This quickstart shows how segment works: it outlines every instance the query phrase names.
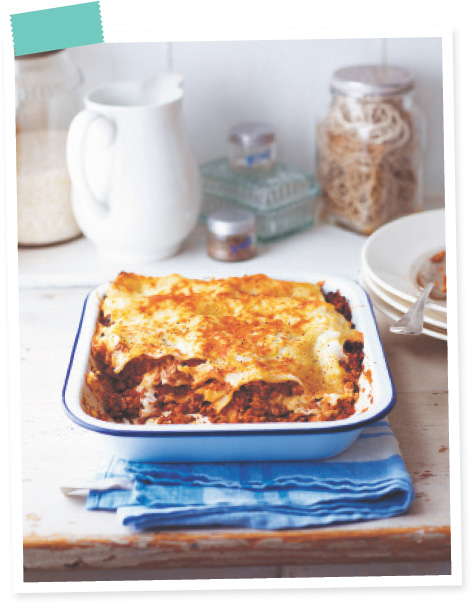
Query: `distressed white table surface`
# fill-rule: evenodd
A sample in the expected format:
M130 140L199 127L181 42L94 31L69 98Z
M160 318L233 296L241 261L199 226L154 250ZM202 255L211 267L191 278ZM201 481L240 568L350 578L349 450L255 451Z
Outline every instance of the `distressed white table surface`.
M97 436L74 425L65 416L61 407L61 390L79 316L89 286L111 279L120 268L152 274L182 273L223 274L229 267L210 260L205 254L203 234L198 227L179 255L154 265L139 267L114 267L99 259L86 239L42 250L21 250L19 255L20 283L21 402L22 406L24 543L25 581L66 580L324 576L419 574L445 574L450 572L450 528L448 458L447 343L422 336L410 339L388 333L389 321L378 314L379 329L398 395L390 420L416 488L416 497L408 514L385 520L294 531L205 530L162 531L138 535L119 525L113 513L85 511L82 501L64 497L59 487L74 480L90 479L107 455ZM330 226L322 226L263 248L258 259L229 266L234 274L269 272L275 268L294 275L300 271L335 273L357 279L360 265L360 252L364 238Z

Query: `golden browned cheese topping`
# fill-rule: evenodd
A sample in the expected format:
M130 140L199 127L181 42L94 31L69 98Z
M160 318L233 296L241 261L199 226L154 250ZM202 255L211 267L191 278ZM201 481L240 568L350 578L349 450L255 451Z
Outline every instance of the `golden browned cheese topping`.
M165 402L178 398L176 389L186 397L188 388L205 402L210 403L214 413L220 413L232 400L235 392L251 384L298 384L297 388L283 391L284 405L291 410L309 410L320 404L335 406L337 401L358 391L347 362L346 347L363 342L363 337L342 314L326 301L320 284L300 283L276 280L263 275L205 280L194 280L175 275L160 278L144 277L122 272L110 286L100 306L100 314L92 344L93 370L86 381L91 386L106 373L107 389L126 380L120 387L137 407L139 418L154 414L163 386L167 385ZM135 384L129 382L129 376L138 364L140 368Z

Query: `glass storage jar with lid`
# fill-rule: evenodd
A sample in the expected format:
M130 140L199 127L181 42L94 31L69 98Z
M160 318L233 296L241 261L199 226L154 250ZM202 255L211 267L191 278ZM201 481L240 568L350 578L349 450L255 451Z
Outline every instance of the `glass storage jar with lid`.
M310 227L314 221L317 198L319 187L311 175L291 165L279 162L276 157L276 132L273 126L264 122L247 122L237 124L230 129L228 138L229 142L228 157L221 157L201 165L200 169L202 178L203 202L200 218L202 222L214 211L229 208L240 208L249 210L256 215L257 240L261 242L272 241Z
M207 249L209 256L217 260L224 261L236 261L247 260L254 257L257 253L256 226L256 218L254 213L248 210L237 208L224 208L211 213L208 217L206 222L207 232Z
M66 162L66 144L68 128L72 119L81 107L79 91L82 80L80 72L71 62L65 50L52 51L15 57L16 79L16 116L18 244L28 246L48 245L72 239L81 234L73 214L70 197L71 187Z
M318 125L317 136L317 175L321 186L322 211L323 217L363 234L369 234L386 222L421 209L423 193L423 155L425 144L425 119L413 100L414 80L408 71L399 67L380 65L363 65L342 68L335 72L331 80L332 100L326 116Z
M229 134L229 159L231 167L235 170L248 172L261 169L269 169L274 165L276 158L276 140L275 129L270 124L262 122L246 122L237 124L230 129Z

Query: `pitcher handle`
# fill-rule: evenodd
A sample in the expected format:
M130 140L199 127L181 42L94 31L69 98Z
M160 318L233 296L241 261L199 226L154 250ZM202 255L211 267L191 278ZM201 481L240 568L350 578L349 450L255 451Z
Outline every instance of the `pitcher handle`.
M84 146L89 128L93 124L101 130L100 136L105 147L111 145L115 137L115 125L110 119L98 113L87 110L81 110L73 119L69 128L67 143L67 163L72 185L76 188L81 205L76 208L79 224L84 221L79 218L84 218L86 223L102 222L109 215L109 207L98 200L93 193L85 172Z

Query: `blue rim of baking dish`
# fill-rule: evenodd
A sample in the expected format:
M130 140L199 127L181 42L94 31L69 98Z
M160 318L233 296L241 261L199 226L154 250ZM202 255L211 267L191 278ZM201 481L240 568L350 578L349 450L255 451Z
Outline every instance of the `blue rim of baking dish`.
M385 417L394 407L396 400L396 391L387 362L370 298L362 286L355 282L351 282L361 289L367 300L369 308L382 354L385 367L391 388L391 399L387 406L372 417L346 425L336 425L334 420L330 426L306 425L302 428L295 428L288 424L283 424L287 429L264 428L247 430L243 428L244 424L237 424L238 428L212 431L206 430L173 430L169 432L142 429L138 431L124 429L117 431L112 428L97 426L89 423L77 416L68 406L66 400L66 393L70 375L73 366L76 350L81 333L86 309L90 296L95 290L91 290L86 296L72 350L62 392L62 401L66 415L75 423L83 428L99 433L116 437L138 437L163 438L201 436L212 437L235 436L287 435L304 434L322 434L348 432L361 429Z

